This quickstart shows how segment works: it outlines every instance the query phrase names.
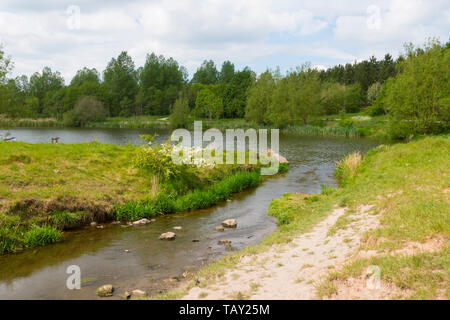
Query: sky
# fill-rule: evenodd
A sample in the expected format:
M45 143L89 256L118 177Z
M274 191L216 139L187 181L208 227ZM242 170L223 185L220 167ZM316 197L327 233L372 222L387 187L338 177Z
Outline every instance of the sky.
M337 64L364 60L373 55L382 59L387 52L397 58L408 41L420 46L431 36L447 42L450 36L450 0L336 0L332 1L316 0L177 0L130 0L126 1L112 0L39 0L0 0L0 41L6 54L12 57L14 68L11 76L30 75L46 66L59 71L68 82L81 67L95 68L102 73L111 57L117 57L123 49L130 54L137 66L143 66L147 54L152 52L173 58L186 67L191 77L204 59L214 59L219 69L224 60L231 60L239 70L247 66L258 73L278 67L284 72L306 62L317 68L326 68Z

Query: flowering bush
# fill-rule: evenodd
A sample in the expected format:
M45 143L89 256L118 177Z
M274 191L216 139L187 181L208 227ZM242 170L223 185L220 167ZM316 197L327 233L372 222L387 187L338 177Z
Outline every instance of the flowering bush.
M150 170L151 171L162 179L167 180L181 173L182 169L182 165L177 164L173 162L171 155L172 147L168 144L162 144L158 146L144 146L138 149L137 154L135 160L135 164L138 168Z

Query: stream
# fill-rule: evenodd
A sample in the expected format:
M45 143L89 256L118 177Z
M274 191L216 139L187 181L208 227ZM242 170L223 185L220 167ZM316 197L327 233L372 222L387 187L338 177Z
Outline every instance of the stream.
M332 137L307 137L291 135L280 135L280 153L290 161L290 169L288 173L266 179L259 187L234 195L230 201L221 203L209 209L158 217L155 222L144 226L128 227L106 223L103 230L88 226L74 231L65 232L65 241L52 245L26 250L20 253L0 256L0 299L98 299L95 289L104 284L114 284L116 294L109 299L122 299L117 295L128 290L141 289L153 295L177 286L184 272L195 272L203 265L230 253L226 246L218 244L218 240L231 240L232 251L256 244L276 229L275 219L266 213L272 199L280 197L286 192L320 193L321 185L337 185L333 176L336 162L347 154L357 150L363 153L383 142L371 139L352 139ZM8 130L19 141L34 143L48 143L52 137L59 136L62 143L80 143L95 140L101 143L122 144L140 144L139 134L156 132L155 130L137 129L66 129L18 128ZM67 275L66 270L69 265L78 265L81 270L82 286L80 290L69 290L66 286ZM224 219L237 219L238 227L221 232L214 230ZM183 230L176 230L177 236L176 241L161 241L157 238L162 233L173 230L174 226L181 226ZM170 131L158 130L157 142L166 141Z

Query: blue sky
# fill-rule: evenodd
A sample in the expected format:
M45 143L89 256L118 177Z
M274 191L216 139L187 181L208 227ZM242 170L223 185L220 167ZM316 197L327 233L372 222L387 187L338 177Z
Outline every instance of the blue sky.
M140 0L129 1L107 0L92 1L88 0L33 1L17 0L3 0L0 4L0 40L7 54L12 56L15 67L11 76L23 74L30 75L46 66L61 72L68 82L79 68L86 66L103 71L108 61L123 50L127 50L138 66L144 63L146 54L152 52L174 58L187 68L191 76L204 59L213 59L219 67L224 60L231 60L239 69L248 66L259 73L268 68L275 69L278 65L283 72L307 62L319 68L326 68L336 64L365 59L373 55L381 59L387 51L396 57L401 51L404 43L411 42L421 46L428 37L436 37L445 43L450 37L450 5L448 0L376 0L372 1L338 0L333 1L311 0L298 1L286 0L273 1L269 0L212 0L208 1L196 0L173 1L165 0L146 1Z

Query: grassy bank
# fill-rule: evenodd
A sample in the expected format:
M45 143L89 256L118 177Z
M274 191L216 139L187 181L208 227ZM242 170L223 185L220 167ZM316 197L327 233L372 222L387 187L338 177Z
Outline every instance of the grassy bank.
M136 157L145 147L109 145L91 143L67 145L61 144L35 144L0 142L0 253L14 252L20 249L57 241L63 237L61 231L83 225L93 221L102 222L115 219L128 221L160 214L204 208L226 199L232 194L257 185L260 180L258 165L219 165L211 167L194 167L185 165L180 167L178 176L164 179L148 168L142 168L136 165ZM158 164L165 163L172 169L176 169L166 157Z
M317 288L318 295L331 297L336 291L336 282L349 278L364 277L368 267L372 265L378 266L381 271L381 280L400 289L406 298L441 299L450 299L450 288L449 284L450 268L449 243L450 235L450 177L448 168L450 167L450 139L446 137L429 137L409 143L375 148L364 157L354 154L344 159L338 166L336 174L341 186L337 189L324 186L321 195L287 194L283 197L272 202L268 213L276 217L279 228L258 245L246 248L239 252L227 256L200 270L189 285L157 297L159 299L170 299L182 297L192 286L206 287L210 282L220 281L226 272L233 269L242 257L267 251L274 244L290 242L294 237L309 231L336 207L347 207L346 212L329 231L334 232L348 228L361 205L373 205L371 212L379 217L380 226L365 234L360 250L376 252L371 258L351 258L344 268L331 273ZM410 248L431 243L440 243L428 251L418 251Z

